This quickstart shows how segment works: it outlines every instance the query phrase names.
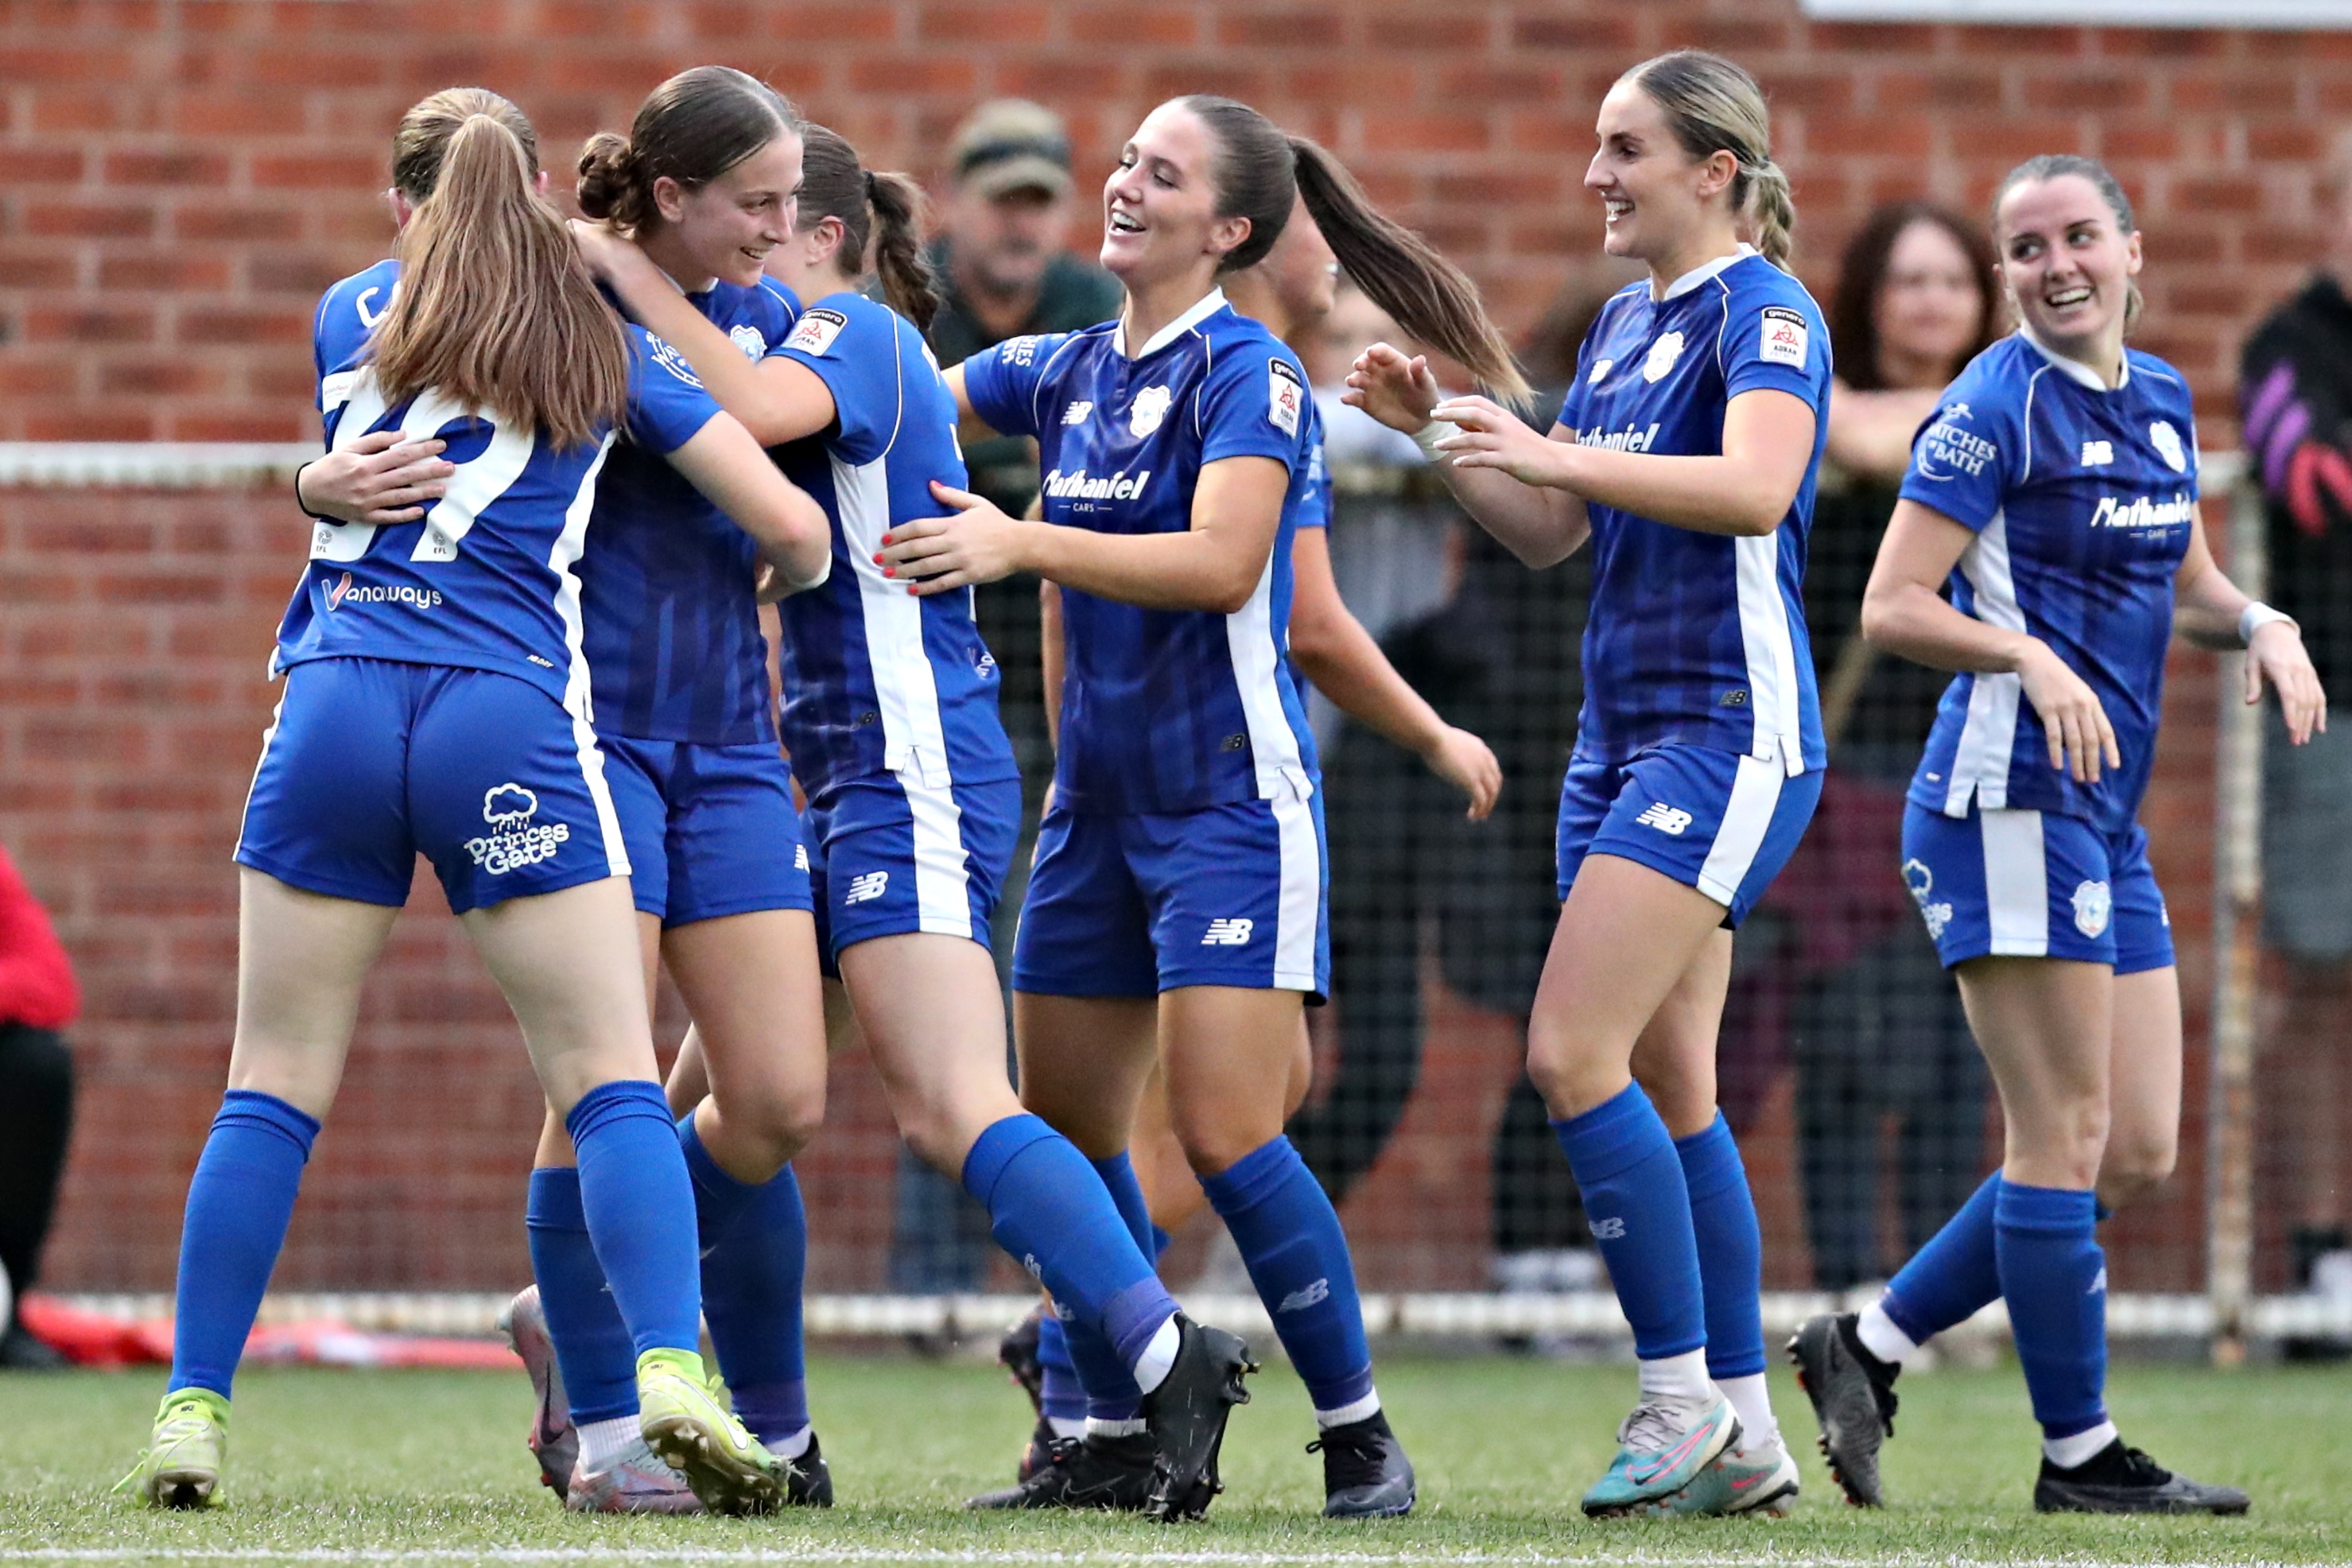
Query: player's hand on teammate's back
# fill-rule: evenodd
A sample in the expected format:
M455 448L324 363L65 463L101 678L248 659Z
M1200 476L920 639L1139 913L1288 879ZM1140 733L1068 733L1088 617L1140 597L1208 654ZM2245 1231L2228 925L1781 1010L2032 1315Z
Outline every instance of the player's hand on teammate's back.
M1368 348L1354 361L1341 401L1363 410L1383 424L1407 434L1416 434L1430 422L1433 410L1444 397L1423 356L1408 356L1383 342Z
M2102 767L2121 768L2121 758L2115 732L2095 691L2047 645L2032 638L2029 650L2017 665L2023 693L2044 724L2052 768L2067 770L2076 782L2086 784L2098 783Z
M2324 732L2326 726L2326 698L2294 621L2273 621L2257 628L2250 641L2245 664L2245 701L2250 705L2260 702L2264 680L2277 690L2293 744L2305 744L2315 731Z
M1492 811L1503 784L1502 769L1491 748L1477 734L1450 725L1443 731L1434 745L1424 755L1425 763L1434 773L1463 791L1469 797L1465 816L1472 821L1485 820Z
M922 596L1002 579L1023 568L1017 542L1024 529L1038 526L1011 518L987 500L934 480L930 487L935 499L958 510L954 515L898 523L883 537L884 548L876 558L887 575L910 578L909 592Z
M456 466L441 458L446 444L438 438L408 441L398 429L371 433L302 467L297 480L298 500L310 513L345 522L381 526L417 521L427 506L442 497Z

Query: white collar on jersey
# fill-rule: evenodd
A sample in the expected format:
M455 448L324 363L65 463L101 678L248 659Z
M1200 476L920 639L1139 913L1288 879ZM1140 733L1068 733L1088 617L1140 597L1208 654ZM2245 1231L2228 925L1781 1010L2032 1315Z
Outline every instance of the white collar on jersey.
M2127 351L2123 357L2121 374L2115 386L2110 388L2101 375L2092 367L2061 353L2044 342L2027 326L2021 324L2017 332L2055 368L2077 383L2095 392L2103 393L2120 390L2128 384L2131 372Z
M1672 300L1693 290L1738 262L1759 253L1753 246L1742 241L1733 254L1712 260L1675 279L1656 300L1659 304Z
M1146 357L1167 346L1210 315L1225 307L1227 302L1221 288L1213 288L1207 295L1153 335L1139 352L1129 353L1126 342L1125 324L1123 319L1117 330L1116 346L1123 356L1133 360Z

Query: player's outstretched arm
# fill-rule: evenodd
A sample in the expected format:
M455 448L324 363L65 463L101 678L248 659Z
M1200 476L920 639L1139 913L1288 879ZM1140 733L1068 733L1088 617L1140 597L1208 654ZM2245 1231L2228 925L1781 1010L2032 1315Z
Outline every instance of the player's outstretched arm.
M1522 479L1496 466L1458 463L1431 451L1437 470L1465 511L1524 563L1538 569L1558 563L1580 545L1590 531L1580 498ZM1408 356L1387 343L1377 343L1360 355L1349 375L1343 399L1393 428L1422 438L1444 396L1423 356Z
M2274 612L2250 617L2254 602L2221 571L2212 558L2201 521L2194 520L2189 550L2176 574L2174 630L2185 639L2208 649L2246 649L2244 701L2259 703L2265 682L2277 690L2292 742L2300 745L2326 726L2326 700L2295 622Z
M1402 676L1340 597L1331 566L1327 533L1323 528L1300 528L1293 537L1294 594L1289 625L1291 653L1308 679L1343 711L1387 739L1420 756L1433 772L1462 790L1468 798L1467 817L1481 821L1491 812L1502 784L1501 768L1491 749L1476 735L1448 724Z
M831 531L828 519L816 500L783 477L742 425L723 411L712 416L697 434L667 455L675 468L756 541L789 592L816 586L827 577L831 563Z

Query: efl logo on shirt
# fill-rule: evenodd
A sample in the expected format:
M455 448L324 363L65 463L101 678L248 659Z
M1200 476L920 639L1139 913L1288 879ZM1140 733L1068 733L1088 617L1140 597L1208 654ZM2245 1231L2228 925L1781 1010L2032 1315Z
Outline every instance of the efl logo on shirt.
M1807 361L1809 342L1809 326L1802 313L1790 307L1766 307L1761 313L1759 357L1760 363L1774 363L1802 370Z
M786 347L803 353L814 355L824 355L847 324L847 318L841 312L829 309L813 309L804 313L787 341Z
M878 870L859 875L852 878L843 898L845 905L862 903L881 898L887 891L889 875L887 870Z
M1212 920L1201 945L1242 946L1250 942L1254 929L1254 921L1246 918L1222 918Z
M1681 836L1694 821L1692 814L1659 802L1645 809L1636 819L1637 825L1651 826L1671 836Z
M1276 359L1268 361L1270 401L1269 421L1286 435L1296 437L1301 406L1305 399L1305 390L1297 374L1286 361Z

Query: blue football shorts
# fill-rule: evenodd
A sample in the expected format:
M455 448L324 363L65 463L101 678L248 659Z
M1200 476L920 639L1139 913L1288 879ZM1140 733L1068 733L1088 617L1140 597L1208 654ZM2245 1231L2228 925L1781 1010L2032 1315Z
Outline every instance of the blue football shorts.
M532 683L504 674L465 668L361 658L307 661L291 668L250 789L236 861L310 892L396 908L405 903L420 852L434 865L452 910L459 912L629 873L630 863L592 727Z
M877 937L925 932L967 938L989 948L991 924L1014 851L1022 820L1022 786L1017 777L971 784L927 784L912 774L886 773L836 784L810 801L803 823L812 867L821 960L827 976L837 976L837 954L852 945Z
M2136 822L2106 834L2082 819L2033 810L1971 808L1966 817L1950 817L1914 803L1906 806L1902 872L1946 967L1987 955L2047 957L2110 964L2118 976L2168 967L2175 962L2168 913L2147 856L2147 834Z
M1197 984L1302 991L1318 1003L1328 993L1328 876L1321 802L1311 784L1304 789L1285 783L1277 798L1240 801L1178 814L1076 814L1056 807L1045 813L1016 939L1013 988L1037 994L1150 997L1168 990Z
M1563 782L1557 832L1557 893L1564 902L1587 856L1611 854L1643 865L1727 906L1725 927L1737 929L1793 853L1820 800L1822 774L1818 771L1790 777L1780 763L1701 745L1671 745L1646 752L1622 764L1571 760Z
M635 907L670 929L720 917L772 910L812 909L810 868L788 767L774 742L717 745L602 735L609 780L633 871Z

